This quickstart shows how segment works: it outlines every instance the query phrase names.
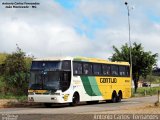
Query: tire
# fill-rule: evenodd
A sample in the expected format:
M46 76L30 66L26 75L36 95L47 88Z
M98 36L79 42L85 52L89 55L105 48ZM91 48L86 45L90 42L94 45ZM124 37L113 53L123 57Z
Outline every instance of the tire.
M117 102L121 102L121 98L122 100L121 96L118 95L117 98Z
M117 102L121 102L122 96L121 94L118 94L117 98Z
M44 105L45 107L50 108L52 105L52 103L44 103Z
M80 102L80 98L78 93L76 92L75 92L72 98L72 103L70 103L71 106L75 106Z
M113 92L111 101L113 102L111 103L116 103L117 101L117 94Z

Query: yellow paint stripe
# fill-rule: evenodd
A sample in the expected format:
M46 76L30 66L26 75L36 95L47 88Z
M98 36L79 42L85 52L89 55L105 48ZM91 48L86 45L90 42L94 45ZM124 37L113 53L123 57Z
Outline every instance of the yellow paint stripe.
M28 90L28 92L41 93L45 93L49 91L45 90Z

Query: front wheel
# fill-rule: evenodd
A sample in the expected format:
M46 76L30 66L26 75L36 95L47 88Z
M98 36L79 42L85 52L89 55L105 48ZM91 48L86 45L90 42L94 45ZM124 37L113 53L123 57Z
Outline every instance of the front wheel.
M75 106L79 103L80 99L79 95L76 91L76 94L75 92L72 98L72 103L70 103L71 106Z

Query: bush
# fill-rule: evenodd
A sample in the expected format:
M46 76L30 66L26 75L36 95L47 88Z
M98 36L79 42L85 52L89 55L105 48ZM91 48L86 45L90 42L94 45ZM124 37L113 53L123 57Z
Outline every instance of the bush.
M5 88L5 86L4 77L2 76L0 76L0 93L3 93Z
M7 56L4 62L4 74L3 72L4 79L5 89L4 91L6 95L8 92L13 94L14 95L25 95L27 93L28 83L29 75L30 63L31 65L32 58L26 57L25 58L25 54L17 45L17 51Z

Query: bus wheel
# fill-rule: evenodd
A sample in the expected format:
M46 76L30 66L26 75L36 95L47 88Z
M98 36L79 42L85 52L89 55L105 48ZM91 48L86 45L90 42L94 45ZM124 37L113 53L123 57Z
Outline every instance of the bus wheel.
M52 105L52 103L44 103L44 105L45 107L50 108Z
M71 106L75 106L79 103L80 99L78 92L75 92L72 98L72 103L70 103Z
M117 102L121 102L122 96L122 92L119 92L117 98Z
M116 92L113 92L112 95L112 100L111 98L112 103L116 103L117 101L117 96Z

